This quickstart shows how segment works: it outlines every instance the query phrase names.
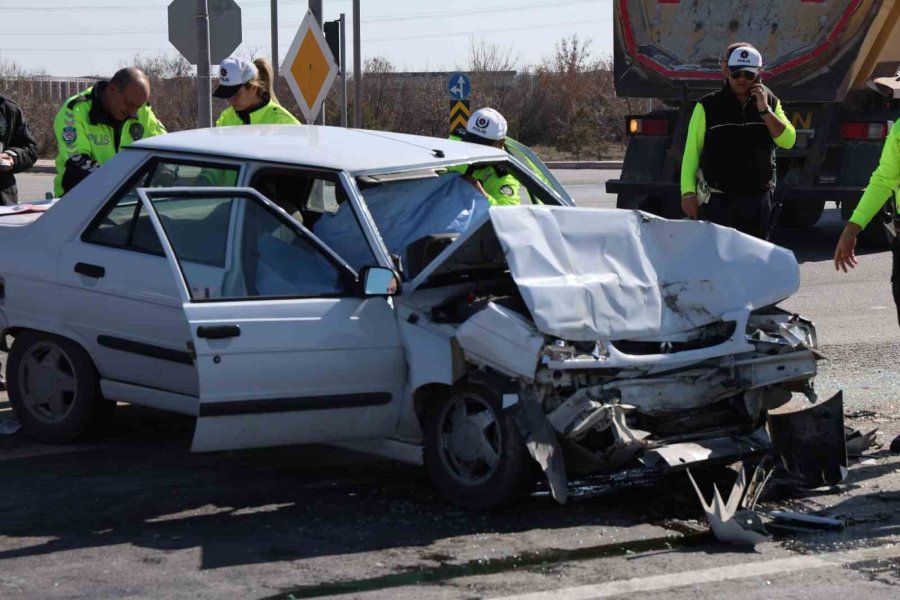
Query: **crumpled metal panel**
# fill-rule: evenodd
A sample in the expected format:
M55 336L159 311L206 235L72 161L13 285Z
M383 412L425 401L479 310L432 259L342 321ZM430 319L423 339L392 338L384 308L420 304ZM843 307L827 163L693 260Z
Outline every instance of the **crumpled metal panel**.
M800 285L799 268L792 252L728 228L704 222L661 220L638 211L522 206L491 208L489 215L510 271L539 331L562 339L580 341L632 339L668 335L721 320L724 313L746 311L779 302L794 293Z

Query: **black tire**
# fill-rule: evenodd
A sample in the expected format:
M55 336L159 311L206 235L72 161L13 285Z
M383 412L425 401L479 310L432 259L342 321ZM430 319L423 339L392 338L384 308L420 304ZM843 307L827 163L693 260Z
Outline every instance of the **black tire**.
M796 228L811 228L819 221L824 211L825 205L825 200L791 200L783 204L781 208L781 212L778 224L782 226Z
M457 505L474 510L486 510L511 503L528 494L534 484L534 469L520 432L513 418L501 408L501 402L484 387L466 384L454 387L426 411L424 433L424 461L434 484L444 496ZM474 446L479 443L480 449Z
M895 236L895 234L885 225L892 223L896 216L896 202L893 195L885 204L864 229L860 233L858 237L861 245L869 249L882 250L890 248Z
M28 331L18 334L10 351L7 369L8 394L11 405L26 434L41 442L59 444L71 443L97 432L110 422L116 403L103 400L100 390L97 372L88 354L77 344L65 338L39 332Z

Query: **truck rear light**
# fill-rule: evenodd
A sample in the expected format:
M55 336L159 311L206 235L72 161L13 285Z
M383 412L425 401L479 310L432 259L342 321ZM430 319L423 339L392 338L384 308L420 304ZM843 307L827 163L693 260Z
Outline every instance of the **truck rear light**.
M887 137L888 130L888 123L848 122L841 125L841 138L848 140L881 140Z
M669 132L669 123L668 119L654 118L628 118L628 132L632 135L638 134L649 135L667 135Z

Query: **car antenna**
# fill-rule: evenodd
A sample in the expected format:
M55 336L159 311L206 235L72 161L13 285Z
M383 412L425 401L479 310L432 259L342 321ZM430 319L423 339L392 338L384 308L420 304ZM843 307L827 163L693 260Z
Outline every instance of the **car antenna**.
M437 158L444 158L445 154L442 150L438 149L432 149L432 151L433 155Z

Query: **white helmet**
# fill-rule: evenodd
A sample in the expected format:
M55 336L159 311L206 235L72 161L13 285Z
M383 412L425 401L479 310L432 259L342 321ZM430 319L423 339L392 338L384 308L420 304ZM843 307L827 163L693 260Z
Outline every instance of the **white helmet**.
M492 108L482 108L477 110L469 117L466 128L468 133L483 138L494 141L503 140L506 136L508 127L506 119L496 110Z

